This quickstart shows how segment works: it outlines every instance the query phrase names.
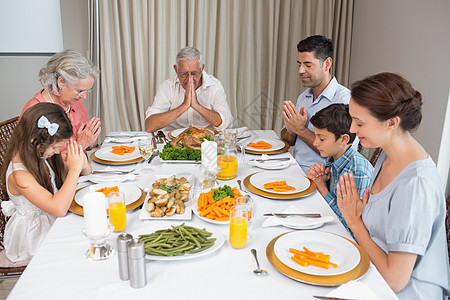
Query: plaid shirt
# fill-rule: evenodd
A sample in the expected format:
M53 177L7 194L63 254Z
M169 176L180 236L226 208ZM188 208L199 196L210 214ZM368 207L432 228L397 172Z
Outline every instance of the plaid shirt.
M347 230L354 236L343 217L337 204L336 187L341 175L343 175L345 172L353 174L359 195L362 197L364 190L369 187L374 169L370 162L351 147L335 162L332 157L327 157L325 167L330 169L331 174L330 179L327 183L327 185L329 192L324 198L327 203L331 207Z

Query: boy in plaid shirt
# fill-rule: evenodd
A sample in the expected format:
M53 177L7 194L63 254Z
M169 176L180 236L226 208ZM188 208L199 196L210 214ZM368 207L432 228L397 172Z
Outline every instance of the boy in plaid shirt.
M350 128L352 120L348 110L348 105L342 104L333 104L316 113L310 120L311 123L314 127L315 138L314 143L322 157L326 157L326 164L318 163L310 167L307 173L307 177L316 183L318 191L333 210L350 233L353 234L347 225L338 207L336 200L336 186L339 181L340 176L346 172L353 174L358 192L361 198L365 189L369 188L374 168L366 158L365 158L351 146L355 138L355 133L350 133Z

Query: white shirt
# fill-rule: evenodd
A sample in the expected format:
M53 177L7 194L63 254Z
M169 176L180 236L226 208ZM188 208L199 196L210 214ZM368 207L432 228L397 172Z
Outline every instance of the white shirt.
M218 112L222 120L222 124L214 129L221 131L232 126L233 122L233 118L227 101L225 92L223 87L219 80L203 71L202 76L202 85L196 91L198 103L206 108ZM180 106L184 102L185 90L177 77L164 81L159 87L152 105L146 110L146 119L152 115L166 112L174 109ZM202 116L192 108L189 108L171 124L164 129L170 130L192 126L200 128L212 127L212 125Z

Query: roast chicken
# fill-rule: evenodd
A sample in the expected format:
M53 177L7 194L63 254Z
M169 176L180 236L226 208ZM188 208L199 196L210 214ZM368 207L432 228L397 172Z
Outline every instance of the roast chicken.
M207 136L210 136L210 132L205 130L201 130L194 127L189 127L181 133L174 139L170 142L171 145L176 148L182 148L197 149L201 150L201 145L202 141L201 138L203 138Z

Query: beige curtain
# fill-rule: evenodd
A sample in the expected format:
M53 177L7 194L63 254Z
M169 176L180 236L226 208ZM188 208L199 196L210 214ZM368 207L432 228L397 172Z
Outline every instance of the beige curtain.
M224 86L235 121L235 126L247 126L252 129L272 129L279 131L282 126L281 110L282 100L289 99L295 102L302 89L297 70L297 42L311 34L323 34L333 39L336 48L333 72L341 84L348 85L352 24L353 0L160 0L91 0L91 7L99 9L90 9L91 20L98 19L91 27L91 31L99 30L91 35L93 44L98 36L98 50L92 46L92 58L98 57L97 63L101 71L99 101L91 101L92 105L98 104L103 127L103 134L116 130L144 130L145 110L152 104L159 84L168 78L175 76L173 68L176 54L183 46L194 46L203 53L206 71L219 79Z

